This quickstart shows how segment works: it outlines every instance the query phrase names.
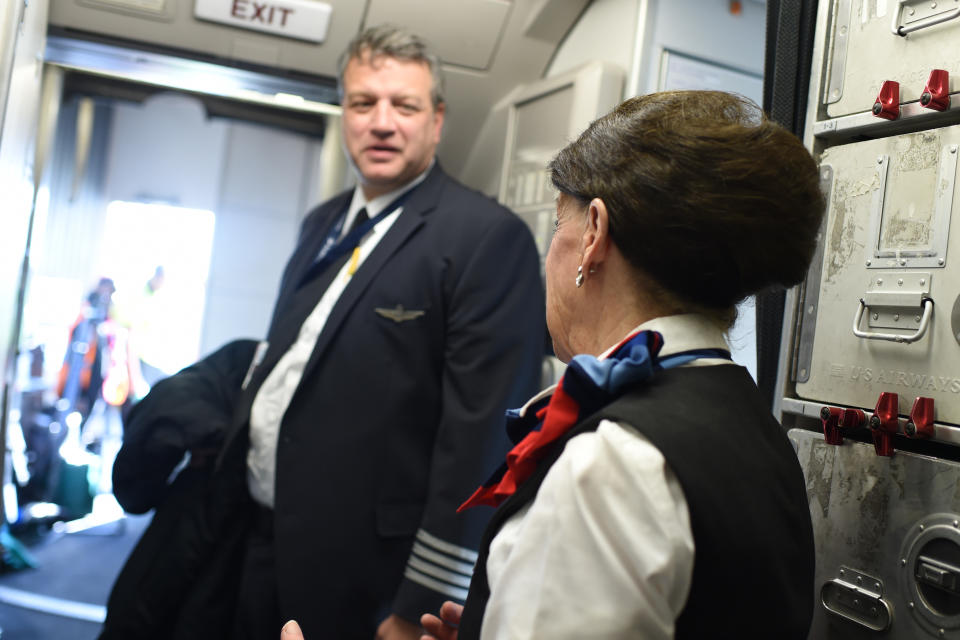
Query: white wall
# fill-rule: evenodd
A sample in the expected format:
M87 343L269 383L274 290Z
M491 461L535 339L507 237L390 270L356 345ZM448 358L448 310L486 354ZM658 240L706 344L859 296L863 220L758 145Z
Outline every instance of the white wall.
M115 109L109 147L105 189L107 201L149 199L159 200L185 207L216 209L228 126L225 122L208 120L202 104L199 100L175 93L163 93L151 97L142 104L117 103Z
M729 0L595 0L561 44L546 74L549 78L595 58L621 65L632 77L635 94L656 91L660 65L660 53L666 49L757 75L763 74L766 7L764 3L748 0L740 3L740 14L731 13ZM640 24L646 27L644 35L637 32ZM634 51L638 42L641 50Z
M265 335L283 268L295 244L301 220L309 205L310 184L316 177L313 172L319 152L318 144L299 136L251 124L232 123L228 135L219 200L202 345L202 351L206 353L237 337L261 338Z
M748 0L741 3L742 12L738 15L731 13L729 0L649 0L648 35L642 52L637 87L637 93L656 91L659 72L660 52L667 49L759 75L763 73L766 18L766 5Z
M33 166L41 93L41 69L40 54L43 50L48 2L43 0L26 4L22 2L0 2L0 115L0 203L0 332L0 359L5 365L18 347L9 341L14 328L22 260L25 254L33 197ZM0 392L6 382L0 376ZM0 425L6 422L0 417Z
M607 61L620 68L627 74L631 68L640 0L593 0L557 49L543 77L553 77L595 60ZM499 191L500 173L504 157L508 107L511 96L517 91L512 91L501 99L484 121L481 131L459 177L467 184L495 198Z
M264 337L284 265L294 246L302 217L316 196L319 142L296 134L248 123L208 118L199 100L180 94L157 94L141 104L116 103L109 140L104 200L156 200L187 207L214 211L215 228L199 348L200 358L230 340L243 337ZM90 225L103 225L103 218L89 220ZM83 274L84 280L95 281L96 274ZM109 251L109 247L98 247L96 251Z
M759 75L763 72L766 5L754 0L741 2L742 12L738 15L731 14L729 0L593 0L558 48L544 75L551 78L594 60L603 60L622 68L628 78L625 96L657 90L661 52L667 50L710 61L728 67ZM477 143L471 151L460 175L464 182L492 196L497 195L506 134L508 95L505 95L484 121ZM645 34L637 33L640 25L645 26Z
M740 14L731 13L729 0L594 0L589 6L559 47L545 73L545 77L554 77L594 60L607 61L623 69L628 79L624 97L657 90L662 52L669 51L757 75L763 73L766 5L753 0L742 1ZM485 120L479 143L471 152L462 177L466 182L490 195L497 195L506 134L508 94ZM748 302L730 336L735 359L755 373L754 316L752 302Z
M632 62L638 12L639 0L593 0L556 51L543 77L553 77L595 60L608 62L628 73ZM495 198L499 191L500 172L504 158L505 139L510 98L517 91L513 91L502 97L485 119L476 143L470 152L459 177L463 182Z
M546 72L546 77L553 77L593 60L607 61L617 66L626 73L631 69L640 1L636 0L594 0L558 48Z

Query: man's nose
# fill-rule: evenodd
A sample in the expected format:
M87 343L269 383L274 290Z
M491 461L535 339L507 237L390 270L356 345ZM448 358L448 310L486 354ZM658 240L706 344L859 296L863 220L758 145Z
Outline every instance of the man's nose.
M393 105L385 101L381 101L375 104L372 121L372 128L375 133L379 135L387 135L395 131L394 110Z

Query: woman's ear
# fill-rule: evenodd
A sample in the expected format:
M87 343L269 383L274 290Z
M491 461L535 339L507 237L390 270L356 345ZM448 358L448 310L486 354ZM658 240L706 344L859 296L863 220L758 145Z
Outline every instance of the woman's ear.
M585 226L582 238L583 245L582 264L585 273L594 273L606 259L609 251L610 243L608 210L602 199L593 197L587 208Z

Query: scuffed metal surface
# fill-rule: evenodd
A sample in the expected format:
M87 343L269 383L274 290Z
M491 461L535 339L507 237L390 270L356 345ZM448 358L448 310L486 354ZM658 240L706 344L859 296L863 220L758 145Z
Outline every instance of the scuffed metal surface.
M894 151L898 161L894 165L896 174L920 171L927 169L936 168L938 164L941 145L940 141L941 135L939 130L932 130L910 135L896 137Z
M810 446L807 463L803 465L806 473L808 499L812 508L819 508L824 520L828 518L833 470L834 451L828 447L816 447Z
M828 116L836 117L857 113L868 113L884 79L896 79L900 84L900 103L918 101L931 69L947 69L952 77L960 73L960 61L955 44L960 28L960 23L954 21L910 35L919 37L899 37L891 35L891 23L894 11L900 11L900 4L894 0L853 0L853 11L848 25L841 23L841 30L845 25L850 35L846 38L844 77L831 82L843 85L843 94L828 106ZM942 11L947 5L954 6L953 2L921 2L913 0L910 7L903 8L903 21L909 21L908 9L916 9L917 13Z
M806 483L817 550L816 584L817 602L813 628L809 637L818 640L855 640L876 638L876 633L839 621L819 604L819 590L825 582L835 579L841 566L875 576L885 584L884 598L894 611L894 625L883 635L890 640L919 640L930 636L909 611L909 587L902 578L899 559L902 545L917 522L933 514L960 513L960 463L897 451L891 459L877 456L872 445L847 440L840 446L828 445L817 432L794 429L788 435L795 445Z
M938 174L941 146L939 131L928 131L896 138L891 162L892 174L888 178L879 249L890 251L926 248L930 246L935 217L938 186Z
M824 251L816 319L816 339L805 362L806 378L797 377L795 390L800 399L865 408L874 407L879 391L902 392L901 411L906 412L916 394L935 398L938 422L960 425L960 383L956 363L957 332L951 330L949 308L958 297L956 269L949 261L948 247L959 244L960 226L956 224L960 185L955 164L960 151L960 125L939 130L919 132L830 147L824 151L820 161L831 166L833 178L829 212L824 227ZM884 344L855 337L851 328L860 300L883 278L885 285L897 286L898 277L890 281L884 272L928 270L929 297L937 304L926 336L914 344ZM863 321L864 326L890 328L908 335L920 322L922 307L877 306Z
M856 201L861 198L870 198L879 185L879 179L874 175L868 180L844 180L840 179L835 182L831 206L831 220L827 240L828 249L826 255L824 280L829 283L835 282L838 276L845 268L850 260L863 255L865 244L857 238L862 237L864 229L863 220L856 215L858 208L863 206Z

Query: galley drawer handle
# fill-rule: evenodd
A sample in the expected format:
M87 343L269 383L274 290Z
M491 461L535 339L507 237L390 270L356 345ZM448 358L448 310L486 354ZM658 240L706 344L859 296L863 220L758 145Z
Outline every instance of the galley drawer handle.
M933 300L929 298L923 299L924 310L919 326L914 333L904 335L900 334L884 333L860 330L860 326L863 314L868 308L864 300L861 297L853 324L853 333L858 337L866 339L881 340L891 341L901 343L910 343L915 342L924 336L929 324L929 319L932 313L933 305Z
M821 604L828 612L875 632L883 632L891 626L892 620L892 613L888 604L879 594L865 590L839 579L835 579L825 582L822 586L820 596Z
M898 0L897 7L893 13L893 18L891 28L894 35L901 36L951 20L960 16L960 8L955 9L920 20L909 26L903 26L899 24L903 6L912 0Z

